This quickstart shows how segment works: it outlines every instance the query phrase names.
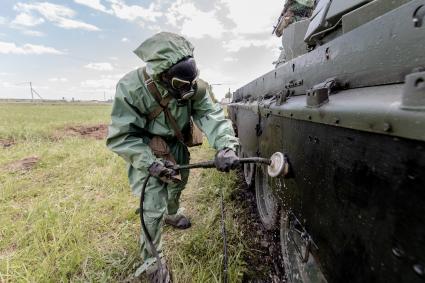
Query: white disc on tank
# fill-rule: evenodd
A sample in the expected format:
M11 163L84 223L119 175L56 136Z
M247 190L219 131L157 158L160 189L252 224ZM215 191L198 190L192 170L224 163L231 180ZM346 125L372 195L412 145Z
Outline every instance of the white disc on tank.
M276 152L270 157L271 163L267 168L268 174L271 177L276 177L282 174L283 176L287 174L288 172L288 165L282 152Z

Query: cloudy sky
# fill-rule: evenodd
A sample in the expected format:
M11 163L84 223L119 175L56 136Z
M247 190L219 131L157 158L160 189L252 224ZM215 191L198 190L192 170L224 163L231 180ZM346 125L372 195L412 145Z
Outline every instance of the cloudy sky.
M24 1L1 0L0 9L0 98L30 98L29 86L24 82L32 81L34 87L43 98L50 99L72 98L85 100L109 98L113 96L116 82L126 73L144 64L132 52L142 41L159 31L169 31L179 33L188 38L195 46L195 57L201 72L201 77L214 85L214 93L221 99L228 88L234 90L273 68L272 62L278 57L280 40L271 35L272 28L283 6L283 0L248 1L244 0L158 0L149 1L139 0L112 0Z

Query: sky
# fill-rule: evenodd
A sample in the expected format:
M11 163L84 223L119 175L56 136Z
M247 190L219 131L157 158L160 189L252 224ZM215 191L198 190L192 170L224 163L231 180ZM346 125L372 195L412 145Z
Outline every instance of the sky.
M115 86L121 76L145 64L133 52L145 39L160 31L174 32L184 36L195 45L195 57L200 73L200 77L210 83L217 98L222 98L229 89L233 91L274 68L272 62L276 60L279 54L280 39L271 34L273 26L276 22L285 1L280 0L249 1L245 0L157 0L152 1L138 0L91 0L25 1L0 0L0 98L31 98L28 82L32 82L34 89L45 99L53 99L100 100L112 98L115 91Z

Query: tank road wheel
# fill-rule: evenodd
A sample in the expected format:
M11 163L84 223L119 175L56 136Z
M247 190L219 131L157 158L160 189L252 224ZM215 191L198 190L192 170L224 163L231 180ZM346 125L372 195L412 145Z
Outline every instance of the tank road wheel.
M246 163L242 165L243 169L243 173L245 181L247 185L247 186L251 188L255 171L255 164L253 163ZM242 148L240 145L237 150L237 156L241 158L246 158L247 156L247 154L243 152Z
M236 155L241 158L243 153L242 148L242 146L239 146L238 148L237 146Z
M282 210L280 220L280 242L286 278L288 283L310 283L316 282L325 283L327 282L316 260L310 252L310 249L313 249L315 244L308 235L306 231L292 213L288 213Z
M247 163L243 164L243 169L244 177L245 181L249 188L253 184L253 180L255 169L255 164L253 163ZM243 156L244 157L246 157L244 153Z
M256 196L256 200L257 208L259 213L260 219L265 228L268 230L275 228L277 222L278 214L278 206L277 201L274 196L268 185L268 181L267 166L256 166L255 185Z

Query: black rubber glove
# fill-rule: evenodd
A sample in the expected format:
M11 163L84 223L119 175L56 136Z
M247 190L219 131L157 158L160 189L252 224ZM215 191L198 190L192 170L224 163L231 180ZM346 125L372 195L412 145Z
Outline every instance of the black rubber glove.
M162 181L166 183L172 184L173 183L178 183L180 180L174 177L178 175L177 171L173 169L175 164L172 162L167 160L163 160L162 163L156 161L152 163L148 169L150 175L151 175L158 178Z
M217 169L218 170L224 172L229 172L230 169L235 169L239 164L239 159L236 154L232 149L228 148L225 148L218 151L215 157L214 163Z

